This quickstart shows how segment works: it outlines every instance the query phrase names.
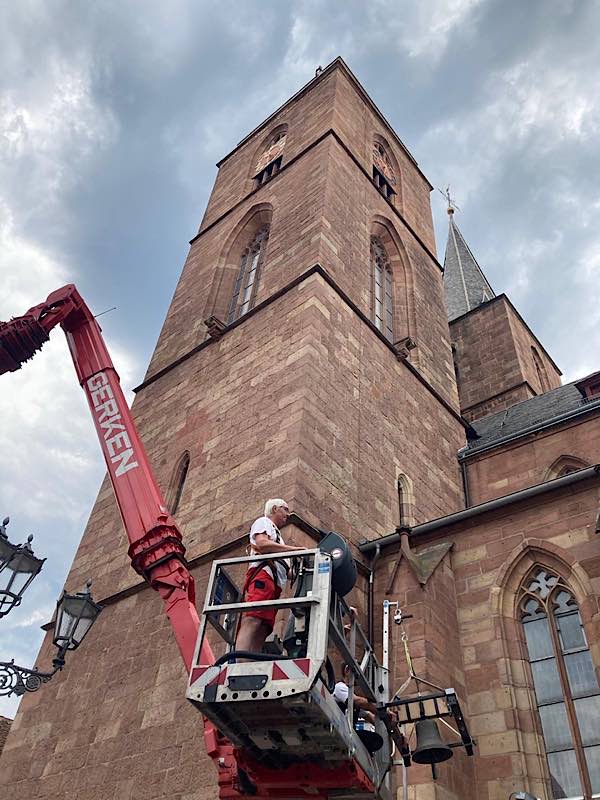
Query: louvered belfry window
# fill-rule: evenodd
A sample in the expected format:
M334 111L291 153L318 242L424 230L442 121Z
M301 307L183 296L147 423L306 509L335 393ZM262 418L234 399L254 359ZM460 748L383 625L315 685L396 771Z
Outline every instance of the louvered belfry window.
M256 294L261 269L264 259L269 233L269 226L263 226L258 232L252 241L242 254L239 270L231 300L228 318L228 324L242 316L252 308Z
M375 325L386 337L389 341L394 342L393 327L392 273L385 247L379 238L372 236L371 243L372 295L372 305L373 321Z
M545 568L535 567L523 585L519 606L521 621L523 625L551 781L552 797L556 800L567 798L600 797L600 690L577 604L571 591L558 575Z

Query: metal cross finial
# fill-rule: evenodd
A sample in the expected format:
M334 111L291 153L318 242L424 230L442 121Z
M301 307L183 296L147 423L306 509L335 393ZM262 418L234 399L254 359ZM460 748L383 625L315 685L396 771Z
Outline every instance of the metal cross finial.
M450 191L450 186L448 185L445 191L438 189L439 192L446 198L447 204L447 212L449 215L453 215L455 210L461 210L458 206L454 201L451 196Z

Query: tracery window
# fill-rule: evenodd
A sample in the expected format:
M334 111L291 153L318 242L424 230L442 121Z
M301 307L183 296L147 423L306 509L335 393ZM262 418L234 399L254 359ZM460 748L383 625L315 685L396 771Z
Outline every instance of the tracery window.
M258 232L252 241L242 254L238 274L231 299L228 317L228 323L232 322L249 311L254 303L260 275L260 270L264 261L269 232L269 226L265 225Z
M373 180L375 184L380 191L386 198L391 200L396 192L397 179L390 159L384 146L379 142L375 142L373 146Z
M371 242L372 295L372 305L373 321L375 325L386 337L389 341L394 342L393 324L392 272L384 245L378 237L372 237Z
M282 129L274 134L255 167L255 180L257 187L265 183L278 173L281 167L286 138L286 130Z
M562 477L590 466L589 463L576 456L564 454L555 460L547 470L544 476L544 481L546 481Z
M546 568L535 567L524 584L519 604L520 616L524 630L551 781L552 797L556 800L567 798L600 797L600 690L577 604L571 591L561 578Z

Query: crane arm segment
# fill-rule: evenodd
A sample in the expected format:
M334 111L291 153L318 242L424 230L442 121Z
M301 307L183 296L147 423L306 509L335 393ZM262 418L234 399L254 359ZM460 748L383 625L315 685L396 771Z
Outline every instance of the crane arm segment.
M54 327L60 324L65 332L77 375L88 401L129 543L129 553L133 568L147 580L162 598L188 672L191 666L199 625L195 602L194 580L186 565L181 533L166 506L154 476L120 385L119 379L103 339L100 327L75 286L71 284L51 293L44 302L30 309L22 316L0 324L0 374L18 369L40 349ZM206 657L211 663L214 658L207 643Z

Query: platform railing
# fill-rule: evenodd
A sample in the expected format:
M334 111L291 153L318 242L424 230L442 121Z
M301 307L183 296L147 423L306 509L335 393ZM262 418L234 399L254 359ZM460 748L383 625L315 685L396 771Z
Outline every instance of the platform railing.
M233 655L240 617L245 611L265 609L291 609L293 613L307 612L307 624L311 630L325 624L326 630L319 631L320 635L310 635L306 647L306 657L323 660L323 667L328 657L328 649L332 648L339 657L340 661L349 665L348 684L349 688L348 719L351 725L354 720L354 691L374 704L381 705L389 700L387 671L379 664L372 646L358 621L356 614L346 600L335 594L330 586L325 596L315 588L314 580L306 594L266 601L244 601L240 587L231 573L241 566L274 560L273 554L234 557L213 561L202 617L201 636L206 636L206 621L227 645L227 652ZM284 559L290 563L302 558L304 572L314 576L315 564L325 558L331 563L330 557L316 548L277 554L277 560ZM273 660L290 657L284 653L274 654Z

